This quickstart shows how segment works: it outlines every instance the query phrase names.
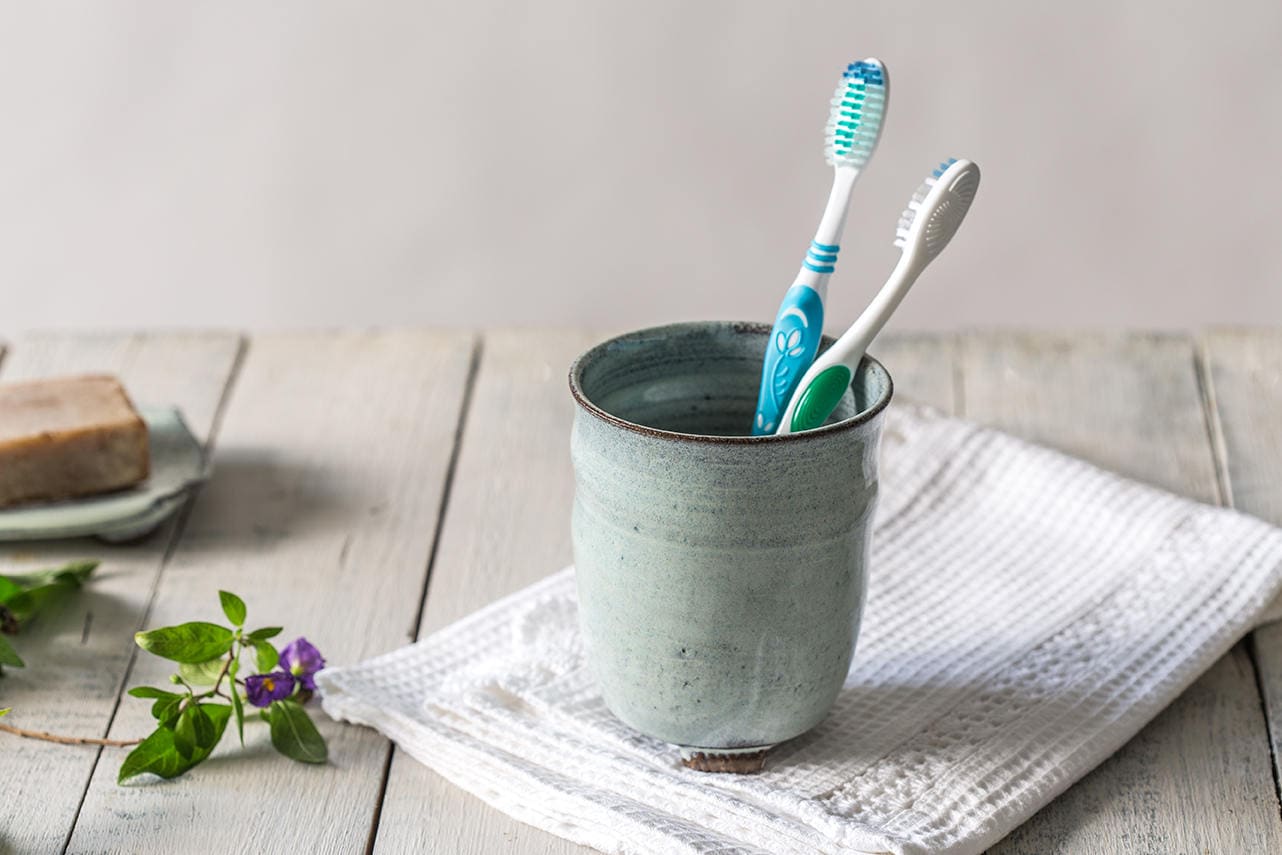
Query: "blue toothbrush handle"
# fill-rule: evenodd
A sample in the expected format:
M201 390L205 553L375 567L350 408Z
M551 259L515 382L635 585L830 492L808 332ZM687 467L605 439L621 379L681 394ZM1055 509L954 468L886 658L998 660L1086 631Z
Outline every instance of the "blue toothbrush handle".
M821 341L824 315L823 301L819 293L807 285L798 284L791 287L783 299L767 345L758 402L752 430L752 435L769 435L776 432L781 418L798 383L813 361Z

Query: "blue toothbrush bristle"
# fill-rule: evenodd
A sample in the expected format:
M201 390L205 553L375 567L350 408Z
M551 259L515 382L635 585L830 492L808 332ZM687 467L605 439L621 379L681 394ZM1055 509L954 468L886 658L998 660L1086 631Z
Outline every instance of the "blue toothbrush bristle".
M933 171L932 176L933 178L937 179L942 176L943 173L956 162L956 158L949 158Z
M878 62L858 61L849 64L843 72L841 81L832 100L832 108L826 131L826 154L829 164L863 167L876 145L886 104L886 79L883 67Z
M863 61L849 63L843 77L850 79L857 79L869 83L884 85L883 71L880 65Z

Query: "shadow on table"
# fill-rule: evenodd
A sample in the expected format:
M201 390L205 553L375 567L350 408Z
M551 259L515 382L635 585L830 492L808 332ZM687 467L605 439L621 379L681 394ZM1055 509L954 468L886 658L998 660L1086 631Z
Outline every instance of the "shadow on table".
M292 537L319 530L343 531L389 510L390 496L370 494L368 483L344 477L342 469L356 465L351 460L337 460L331 465L320 465L291 456L288 451L234 447L216 452L211 478L196 497L183 536L183 551L231 543L263 550Z

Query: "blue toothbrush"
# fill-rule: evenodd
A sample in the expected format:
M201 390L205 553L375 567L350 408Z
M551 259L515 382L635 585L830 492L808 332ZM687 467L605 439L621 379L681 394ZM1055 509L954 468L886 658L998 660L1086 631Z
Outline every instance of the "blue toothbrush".
M822 335L827 282L835 268L850 197L858 177L877 147L888 102L889 75L880 60L871 58L849 64L836 91L826 129L825 150L827 162L834 167L834 183L821 221L794 284L783 297L767 346L757 407L752 430L753 436L774 434L796 386L814 358Z

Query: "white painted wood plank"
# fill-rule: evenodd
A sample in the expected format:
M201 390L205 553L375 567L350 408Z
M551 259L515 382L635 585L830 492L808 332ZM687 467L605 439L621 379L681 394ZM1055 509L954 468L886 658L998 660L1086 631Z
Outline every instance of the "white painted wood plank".
M465 333L390 332L280 335L252 341L223 420L215 478L195 502L185 533L159 585L148 626L219 617L216 590L231 589L245 598L251 623L284 625L282 643L304 634L336 663L353 662L404 644L413 633L470 366L474 337ZM366 845L382 786L388 742L373 730L336 724L314 708L313 715L330 745L331 762L321 767L304 766L274 754L262 723L248 723L244 750L230 735L212 760L175 782L118 787L115 780L123 754L112 755L97 765L68 850L73 852L280 851L359 851ZM149 731L147 704L126 698L111 730L114 737L136 736ZM171 669L158 658L140 655L128 684L158 684Z
M1269 765L1267 739L1250 659L1240 644L1121 750L992 850L1001 853L1083 852L1089 853L1282 852L1282 828ZM1178 336L988 334L965 337L961 348L964 415L1069 452L1119 472L1211 503L1219 499L1217 476L1202 405L1191 340Z
M953 413L957 403L957 337L951 334L913 333L890 333L878 338L869 352L879 360L891 375L893 387L893 401L927 404L946 413Z
M439 549L420 629L423 636L505 595L553 573L571 562L570 517L574 486L569 454L570 428L574 409L568 386L568 368L577 355L609 335L561 331L497 331L486 335Z
M1217 428L1222 444L1225 469L1234 507L1282 526L1282 330L1214 330L1202 337L1203 360L1207 376L1208 394L1217 410Z
M486 336L420 630L420 638L502 596L557 571L572 561L569 522L573 493L573 476L568 453L573 407L567 383L568 366L578 354L607 335L549 331L499 332ZM398 750L394 752L374 849L377 853L424 852L477 853L579 853L591 851L519 822L460 789Z
M89 540L34 544L0 544L0 571L21 572L79 557L100 558L104 563L88 588L54 612L44 614L15 640L29 667L9 670L0 681L0 706L14 706L7 724L80 736L105 736L133 649L132 636L139 627L176 526L172 522L142 542L125 546L110 546ZM177 403L195 433L207 440L242 345L239 336L232 333L186 334L39 335L17 340L0 366L0 380L94 371L118 374L137 403ZM0 848L23 852L57 852L66 839L100 749L92 747L70 747L0 735L0 769L5 795L0 800Z
M1215 408L1215 427L1220 444L1222 470L1234 507L1282 526L1282 330L1224 330L1207 333L1202 340L1203 366L1208 400ZM1276 776L1282 777L1282 622L1276 622L1252 632L1251 647L1264 700Z

